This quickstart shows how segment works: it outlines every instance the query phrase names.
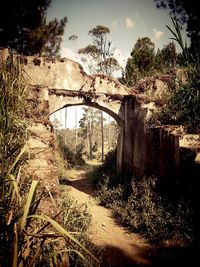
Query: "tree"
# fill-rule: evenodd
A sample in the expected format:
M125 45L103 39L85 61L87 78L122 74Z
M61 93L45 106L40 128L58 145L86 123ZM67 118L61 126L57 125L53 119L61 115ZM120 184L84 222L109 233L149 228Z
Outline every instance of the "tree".
M119 70L120 68L118 61L114 58L114 54L113 50L111 46L112 42L107 39L107 35L110 33L110 29L107 27L101 25L97 25L95 28L91 29L88 33L92 38L92 44L89 45L84 48L80 49L79 49L78 53L83 55L84 56L84 60L87 64L90 72L91 74L98 73L100 72L105 74L112 75L114 71ZM102 147L102 161L104 158L104 145L103 118L103 114L101 114L101 125Z
M144 37L138 39L131 53L131 57L128 59L125 70L125 81L126 79L128 86L132 86L140 79L148 74L150 74L154 66L154 50L155 46L153 42L151 41L149 37Z
M13 50L21 54L28 55L46 55L51 56L58 55L62 38L64 31L65 26L67 22L67 18L65 17L59 21L56 19L47 23L46 18L46 13L49 6L50 6L51 0L9 0L4 2L4 12L7 16L0 16L0 46L8 48Z
M93 109L90 107L86 108L84 108L84 112L83 116L79 122L79 125L82 131L81 130L81 135L84 141L85 143L86 141L86 156L90 159L92 160L93 158L93 153L92 149L93 145L93 118L94 114L93 113Z
M155 69L158 70L163 69L167 69L175 67L177 58L176 48L174 42L170 42L169 44L165 45L163 49L158 49L156 54L155 57Z
M200 55L200 15L199 17L200 11L200 7L198 1L182 0L154 0L155 3L156 1L156 6L159 8L166 8L170 10L170 13L174 19L176 19L182 26L186 26L186 31L189 38L190 38L191 44L190 48L193 54L197 54Z
M107 36L110 32L109 28L101 25L97 25L95 28L91 29L88 33L92 38L92 44L87 45L86 47L78 50L78 53L83 55L84 57L84 61L88 64L89 68L91 74L98 73L100 72L105 74L112 75L114 71L119 70L120 68L118 61L114 58L114 52L111 45L113 44L107 38Z

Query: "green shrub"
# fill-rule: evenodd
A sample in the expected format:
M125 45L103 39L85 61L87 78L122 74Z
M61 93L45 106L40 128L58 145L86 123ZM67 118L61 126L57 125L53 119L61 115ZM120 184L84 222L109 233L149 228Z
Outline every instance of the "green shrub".
M67 265L68 254L71 250L69 243L74 245L77 249L72 250L81 258L86 261L81 252L96 261L96 266L98 266L98 261L74 236L60 224L54 220L61 213L55 214L53 219L45 215L38 213L38 207L43 196L43 194L38 197L37 192L38 181L34 181L30 182L31 177L27 177L21 173L22 164L25 160L26 148L25 143L27 139L26 132L27 126L25 122L26 100L26 85L23 78L22 66L15 60L11 57L0 66L0 167L0 266L10 266L14 267L21 266L58 266L62 263Z
M105 184L110 188L117 185L121 182L121 175L117 173L116 163L117 159L117 151L116 149L110 151L106 154L104 162L100 165L94 168L90 174L89 175L93 181L96 187L98 188L102 187L103 184Z
M103 181L106 182L98 185L99 188L97 192L97 196L100 203L102 205L109 208L113 206L113 205L117 205L116 206L122 202L124 198L124 189L121 184L116 187L110 188L108 184L108 179L107 179Z
M16 179L18 176L21 164L24 160L24 146L26 138L26 132L27 126L24 119L24 112L26 109L26 85L22 73L22 67L11 55L7 60L1 63L0 68L0 142L0 229L1 233L0 240L0 265L9 266L7 263L11 261L12 247L14 236L14 226L7 227L8 222L10 219L11 214L15 209L16 202L13 199L13 190L16 186Z
M193 225L192 221L193 215L193 211L189 203L182 200L178 200L173 202L160 194L158 190L156 177L144 177L140 179L133 178L131 184L113 186L111 189L107 179L101 184L97 192L98 198L101 204L112 209L113 215L120 224L128 228L132 232L141 234L151 242L155 244L162 244L168 242L175 245L185 246L193 243Z
M88 231L91 224L92 217L88 210L87 206L84 204L82 205L77 203L76 201L65 194L64 198L62 200L62 206L64 222L64 227L69 231L76 234L75 235L77 239L83 246L88 248L88 250L96 257L92 257L82 249L78 245L74 243L70 243L68 247L69 247L69 255L70 267L86 267L90 266L97 267L99 263L97 258L100 258L101 250L92 243L89 237ZM81 252L82 257L79 256Z
M187 45L183 40L181 34L179 25L176 20L172 20L174 30L167 26L173 35L172 39L176 41L180 46L182 50L182 55L184 63L184 73L186 81L178 80L177 85L175 90L171 92L167 103L157 110L149 121L150 126L170 124L181 125L185 126L188 132L196 133L200 132L200 75L200 62L198 56L196 58L191 54L189 48L188 50Z
M78 166L82 166L85 164L85 160L83 159L82 150L82 146L78 146L76 149L76 152L72 151L72 150L69 145L65 143L64 138L63 132L61 130L59 133L59 130L56 136L57 137L58 149L62 157L67 163L69 166L73 167Z
M156 189L157 182L155 177L145 177L140 180L133 179L132 184L133 192L128 198L126 202L121 205L114 205L113 210L115 216L122 224L127 226L132 231L140 233L154 243L162 243L168 241L175 243L178 243L184 246L193 242L193 232L192 221L193 213L189 203L179 200L176 202L169 201L169 199L162 197Z
M200 65L194 64L188 65L185 69L185 73L187 78L186 82L178 82L176 90L172 91L169 98L167 103L156 111L154 113L152 117L149 121L149 125L152 126L165 125L169 124L174 125L184 125L187 131L193 133L200 133L200 111L199 113L200 107Z

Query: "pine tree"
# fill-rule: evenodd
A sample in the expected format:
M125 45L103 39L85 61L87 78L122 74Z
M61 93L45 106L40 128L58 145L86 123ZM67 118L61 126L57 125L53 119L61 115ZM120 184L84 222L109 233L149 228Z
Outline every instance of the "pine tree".
M92 44L89 45L84 48L80 49L79 49L78 53L83 55L84 56L84 60L87 64L90 74L99 73L103 73L108 75L112 75L114 71L120 70L120 66L118 62L114 57L114 52L111 45L113 43L107 39L107 35L110 33L110 29L108 27L100 25L98 25L91 30L87 33L92 37ZM101 110L101 135L102 139L101 158L103 162L104 156L104 137L103 118L103 114Z
M154 50L155 46L153 42L151 41L149 37L144 37L138 39L131 53L131 57L128 59L127 64L125 70L125 78L127 82L127 85L132 86L140 79L150 74L154 66Z
M18 53L26 55L40 55L53 56L58 55L62 38L64 31L65 26L67 22L67 18L65 17L59 21L56 19L47 23L46 17L46 13L49 6L50 6L51 0L8 0L3 3L5 16L0 16L0 47L8 48Z

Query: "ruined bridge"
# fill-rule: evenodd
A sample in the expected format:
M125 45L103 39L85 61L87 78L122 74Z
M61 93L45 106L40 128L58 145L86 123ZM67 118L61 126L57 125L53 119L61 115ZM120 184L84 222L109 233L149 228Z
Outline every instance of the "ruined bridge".
M34 89L40 88L43 92L40 99L48 101L49 105L49 112L52 113L64 107L75 105L86 105L94 107L106 112L110 115L117 121L119 125L123 125L123 114L121 114L121 104L125 96L130 94L127 88L118 82L118 80L102 74L98 75L90 76L85 73L80 65L71 60L67 59L54 63L44 58L41 58L31 62L30 59L26 58L25 72L27 75L27 80L30 86Z
M85 105L97 108L109 114L116 120L120 127L117 149L117 170L127 176L134 175L140 177L153 174L157 175L165 182L175 184L178 176L180 159L179 154L180 141L178 136L169 133L161 128L151 129L147 127L146 121L151 111L152 102L145 99L143 95L136 93L120 83L114 78L104 75L97 75L91 76L86 74L78 63L68 59L54 60L46 58L26 57L19 57L24 64L25 76L28 86L28 99L32 107L31 114L30 138L28 144L30 151L28 170L45 183L53 190L57 182L57 166L55 160L55 138L49 118L52 113L64 107L78 105ZM5 60L7 53L5 50L1 55L1 60Z

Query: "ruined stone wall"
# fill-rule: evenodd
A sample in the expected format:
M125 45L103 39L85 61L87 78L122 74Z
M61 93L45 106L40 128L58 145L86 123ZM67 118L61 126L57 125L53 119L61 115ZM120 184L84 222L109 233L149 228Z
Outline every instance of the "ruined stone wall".
M67 95L63 94L70 90L74 95L76 92L76 101L80 101L79 97L85 95L85 99L93 102L92 104L102 108L115 114L121 129L118 141L117 168L121 172L126 176L133 175L137 177L154 174L159 176L161 180L164 184L173 184L180 181L179 176L183 173L185 162L182 157L180 136L176 135L164 128L159 128L149 129L146 124L146 120L154 107L154 103L150 102L152 91L157 100L167 93L168 89L167 84L171 83L171 77L163 76L162 79L142 81L138 86L136 91L127 88L121 84L114 78L103 75L90 76L85 73L79 64L68 59L55 60L46 58L26 57L19 56L24 65L26 78L29 85L28 96L28 101L31 106L31 110L27 112L30 123L29 133L30 137L28 143L30 155L28 163L27 170L32 177L41 181L42 187L47 188L54 194L57 194L58 182L58 178L55 157L55 139L52 127L49 119L50 113L62 107L71 101L71 105L74 105L75 101L74 97L68 97L69 102L66 102ZM8 50L0 51L0 63L6 59L9 54ZM192 165L195 157L191 157ZM190 172L190 167L188 167L186 172ZM196 158L200 161L199 153ZM94 102L97 96L98 101Z
M124 125L120 135L118 146L118 170L124 173L128 176L132 175L136 177L141 177L145 175L155 175L159 176L163 183L170 184L176 182L179 166L179 141L178 137L170 134L165 130L161 128L150 129L146 124L146 119L148 108L144 106L134 97L127 97L121 111L124 113Z
M46 214L50 215L58 211L60 203L59 200L60 193L59 188L58 172L56 159L55 154L55 138L53 130L51 123L49 119L50 114L49 103L47 93L47 88L45 87L34 86L29 88L29 94L27 99L29 108L27 111L27 120L29 124L28 133L28 139L27 143L29 156L25 167L27 176L35 180L39 180L39 192L45 192L45 197L42 202L41 209Z
M199 187L200 167L199 161L200 155L200 135L186 135L181 127L173 126L169 126L153 128L149 128L147 124L147 120L152 107L152 103L145 104L140 101L134 96L126 96L122 104L120 112L124 115L124 122L120 134L118 142L118 159L117 163L118 171L129 177L134 176L139 178L145 176L156 175L159 179L161 185L173 194L175 189L178 188L182 191L194 192L195 187Z

